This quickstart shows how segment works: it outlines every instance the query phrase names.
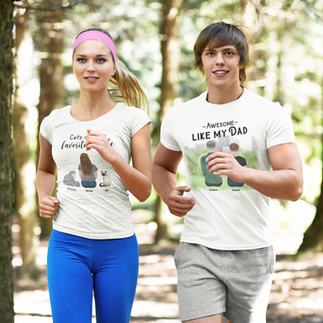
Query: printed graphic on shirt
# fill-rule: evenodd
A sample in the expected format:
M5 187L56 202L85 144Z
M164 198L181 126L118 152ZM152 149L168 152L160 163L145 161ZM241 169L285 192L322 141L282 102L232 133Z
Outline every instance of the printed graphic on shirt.
M229 147L231 151L231 153L240 165L244 167L247 166L247 163L245 158L238 155L239 145L235 143L231 143ZM241 187L245 184L233 181L228 177L227 181L229 186L232 187Z
M247 167L257 169L258 164L257 141L255 137L249 137L247 127L241 127L237 126L235 120L230 122L208 123L202 127L210 130L192 133L191 136L192 147L184 147L184 158L189 178L190 184L193 188L206 189L210 191L229 190L238 191L252 188L244 183L239 183L232 180L226 176L219 176L210 173L207 167L207 157L216 152L224 152L232 155L242 167Z
M93 164L92 163L87 153L82 153L80 157L80 161L79 168L78 166L82 186L86 188L95 188L97 184L96 181L98 168Z
M85 188L87 192L93 192L93 188L99 187L104 188L106 192L109 191L109 187L113 184L112 183L111 175L107 169L99 170L97 166L93 163L88 153L75 154L76 159L73 163L77 169L71 169L64 175L63 182L67 189L76 191L75 187L81 188ZM69 136L69 140L63 140L60 146L61 150L64 151L68 150L70 151L74 150L77 151L86 149L85 145L86 137L79 134L77 135L72 134ZM107 137L107 140L111 146L114 146L114 141L110 138Z
M71 171L67 174L64 176L63 183L68 186L73 186L78 187L80 186L80 182L76 180L76 172L73 170Z
M107 187L111 186L112 182L110 176L109 176L107 171L101 171L101 174L103 178L103 182L102 182L99 184L101 188L102 187Z

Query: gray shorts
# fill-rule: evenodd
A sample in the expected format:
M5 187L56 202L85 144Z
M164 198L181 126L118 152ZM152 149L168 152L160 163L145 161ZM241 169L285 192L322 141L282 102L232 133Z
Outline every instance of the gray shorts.
M210 249L201 245L181 242L178 247L175 253L175 263L178 275L178 283L177 290L180 318L183 321L191 320L216 315L223 313L225 317L233 323L262 323L266 322L266 314L274 269L275 259L275 254L272 246L258 249L246 250L225 251Z

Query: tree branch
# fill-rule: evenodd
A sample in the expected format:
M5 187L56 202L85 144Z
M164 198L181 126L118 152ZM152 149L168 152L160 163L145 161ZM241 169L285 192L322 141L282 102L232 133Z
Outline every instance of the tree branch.
M70 2L66 5L50 6L46 6L27 4L20 4L16 2L21 2L19 1L13 1L13 3L14 7L19 8L27 9L32 10L50 11L54 11L58 10L67 9L72 7L83 1L84 0L76 0L72 2Z

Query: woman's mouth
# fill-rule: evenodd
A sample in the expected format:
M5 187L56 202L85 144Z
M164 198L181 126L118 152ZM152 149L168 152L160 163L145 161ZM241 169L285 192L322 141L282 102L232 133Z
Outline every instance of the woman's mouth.
M90 77L85 77L86 80L90 82L94 82L99 78L92 76L88 76Z

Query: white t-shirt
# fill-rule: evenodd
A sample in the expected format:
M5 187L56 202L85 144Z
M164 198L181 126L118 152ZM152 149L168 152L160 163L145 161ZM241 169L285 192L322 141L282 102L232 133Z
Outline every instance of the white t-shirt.
M119 102L111 111L97 119L90 121L77 121L72 117L70 112L71 106L52 111L50 115L43 120L40 130L41 134L52 146L52 154L57 167L57 196L59 200L59 209L53 220L53 228L59 231L91 239L112 239L128 237L134 234L132 214L128 191L120 178L111 165L103 159L97 151L93 149L86 151L85 144L88 129L103 133L112 147L129 163L131 159L131 137L139 130L151 121L145 112L134 107L129 107Z
M185 103L177 105L170 109L164 117L161 130L161 143L168 149L182 152L185 166L187 184L193 188L189 194L195 198L196 204L190 212L184 218L184 227L181 238L182 242L201 244L213 249L228 250L256 249L272 245L272 235L270 227L269 208L270 199L243 183L235 183L227 177L217 177L206 170L205 157L216 149L221 152L232 153L242 166L267 171L272 170L266 149L279 144L295 142L291 120L285 111L278 103L274 103L245 89L244 95L238 100L226 104L218 105L207 102L206 98L207 92ZM239 152L232 152L233 148Z

